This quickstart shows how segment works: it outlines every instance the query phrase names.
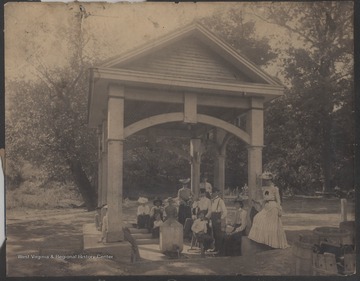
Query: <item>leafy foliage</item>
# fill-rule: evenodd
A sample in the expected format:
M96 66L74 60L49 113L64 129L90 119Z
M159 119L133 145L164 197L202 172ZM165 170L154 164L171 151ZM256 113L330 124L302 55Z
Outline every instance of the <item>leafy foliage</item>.
M255 22L252 20L245 20L242 11L236 8L232 8L225 12L219 12L212 16L202 19L201 23L221 38L222 38L229 44L236 49L236 51L246 56L251 61L260 66L265 65L278 56L269 46L269 39L264 37L260 38L256 36L255 27Z
M245 19L242 11L234 8L201 20L203 24L256 64L264 67L269 66L280 56L283 76L288 87L284 96L270 103L265 112L265 129L264 168L277 174L277 182L280 187L291 189L301 193L310 193L324 186L328 189L338 184L350 189L352 185L354 128L353 87L353 68L352 7L350 2L321 2L266 6L264 14L259 15L263 20L286 29L291 39L288 49L276 49L268 37L258 38L255 21ZM70 20L69 28L59 29L59 37L66 40L56 42L68 49L63 65L49 67L39 61L35 63L39 79L31 81L18 80L7 81L6 134L8 174L14 186L19 186L24 179L23 166L29 162L39 170L44 185L49 181L67 182L69 178L76 182L81 193L90 206L94 204L97 167L97 142L95 132L87 127L87 107L88 77L86 69L97 63L94 59L96 51L87 51L88 34L80 27L84 16L80 13ZM133 136L125 141L124 196L137 197L140 191L150 194L175 195L179 178L190 177L189 148L189 140L169 138L165 139L151 139L139 136ZM231 188L244 184L247 179L247 151L245 145L234 138L227 144L226 185ZM210 148L202 157L202 171L212 175L214 167L214 152Z
M87 127L87 109L88 77L86 69L93 63L84 53L86 43L84 34L78 24L76 16L66 36L68 48L68 63L62 66L48 68L45 64L39 64L36 69L40 80L28 81L10 81L7 85L7 101L8 105L6 115L7 119L6 130L7 155L10 163L9 167L16 167L16 163L21 163L25 161L29 161L47 174L48 181L53 180L65 182L70 178L76 182L83 197L89 209L93 208L96 200L94 187L96 170L96 154L97 150L95 132ZM60 33L65 31L60 29Z
M268 167L277 171L283 184L302 191L311 190L321 185L328 190L338 184L350 189L353 184L350 176L346 181L342 174L346 171L352 171L354 131L353 84L353 70L352 5L347 2L316 2L299 5L291 5L270 7L267 16L267 20L287 29L298 41L303 42L288 48L287 55L283 60L283 74L291 86L288 90L285 97L272 103L266 113L266 137L268 145L265 151ZM275 124L279 125L275 128L271 128Z

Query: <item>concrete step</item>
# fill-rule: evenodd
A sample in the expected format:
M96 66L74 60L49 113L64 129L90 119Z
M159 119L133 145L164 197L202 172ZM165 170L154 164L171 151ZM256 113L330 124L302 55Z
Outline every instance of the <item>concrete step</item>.
M130 227L129 229L131 234L135 234L140 233L146 234L150 232L146 229L139 229Z
M142 239L150 239L152 238L152 234L150 233L138 233L132 234L134 233L130 234L137 240Z
M159 244L159 239L148 238L146 239L136 239L136 243L139 245L155 244Z

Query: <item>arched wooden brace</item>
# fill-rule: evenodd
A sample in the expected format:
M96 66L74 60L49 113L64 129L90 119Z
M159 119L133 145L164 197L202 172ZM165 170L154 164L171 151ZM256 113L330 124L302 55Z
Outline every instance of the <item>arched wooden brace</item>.
M183 121L184 112L175 112L173 113L169 113L152 116L141 120L131 124L127 126L124 130L124 137L126 138L137 132L152 126L172 122L179 122ZM237 127L223 120L210 116L202 114L197 114L197 119L199 123L206 124L221 128L226 131L236 136L245 142L245 143L250 144L250 138L249 134Z

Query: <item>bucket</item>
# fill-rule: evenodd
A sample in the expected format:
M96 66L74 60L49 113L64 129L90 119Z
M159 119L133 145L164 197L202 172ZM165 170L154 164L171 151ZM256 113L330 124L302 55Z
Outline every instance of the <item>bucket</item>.
M339 245L351 245L352 243L352 237L350 231L344 228L328 227L318 227L313 230L313 232L318 238L318 245L322 242L326 242Z
M350 233L351 240L351 244L348 245L354 245L355 243L355 230L356 228L355 221L344 221L339 223L341 224L339 225L340 229L349 231Z
M300 235L298 241L295 241L293 248L294 265L294 269L295 275L312 275L313 273L312 264L313 246L317 243L318 239L316 236L312 235Z

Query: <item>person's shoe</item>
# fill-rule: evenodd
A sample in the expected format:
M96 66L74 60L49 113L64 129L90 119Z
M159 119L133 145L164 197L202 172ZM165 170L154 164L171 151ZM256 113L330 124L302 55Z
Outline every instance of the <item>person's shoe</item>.
M212 249L208 249L207 252L215 252L216 251L215 248L210 248Z

